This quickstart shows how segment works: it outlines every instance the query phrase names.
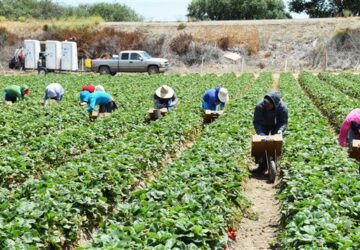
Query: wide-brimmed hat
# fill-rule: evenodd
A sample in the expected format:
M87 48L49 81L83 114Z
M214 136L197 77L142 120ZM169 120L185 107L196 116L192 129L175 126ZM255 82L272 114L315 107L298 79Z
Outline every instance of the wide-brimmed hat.
M166 85L162 85L162 86L158 88L155 92L156 96L160 97L161 98L168 99L173 97L175 93L173 89L170 87Z
M226 88L222 88L222 86L219 91L218 96L219 100L223 103L227 103L229 101L229 97L228 90Z

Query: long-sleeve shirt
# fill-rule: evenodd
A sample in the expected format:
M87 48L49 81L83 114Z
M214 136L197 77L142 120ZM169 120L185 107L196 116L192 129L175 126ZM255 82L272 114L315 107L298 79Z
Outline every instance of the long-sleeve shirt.
M158 97L155 93L153 99L154 100L154 104L157 109L166 108L171 108L175 106L177 104L178 100L178 99L174 93L174 96L172 98L166 99Z
M44 98L45 104L48 104L48 100L51 98L53 98L57 101L59 102L64 93L65 92L63 88L60 84L56 83L53 83L48 85L45 91L45 95Z
M105 92L95 92L91 94L90 93L88 100L88 106L86 109L87 112L90 112L94 110L97 105L104 105L110 102L112 99L111 95Z
M277 133L279 131L283 132L286 130L288 122L288 110L286 105L281 101L279 92L271 92L264 97L273 101L274 107L272 110L266 110L264 100L260 101L257 105L254 113L253 124L257 134L266 133L266 134L270 132L273 134Z
M339 142L340 146L345 147L347 143L347 139L348 133L351 128L351 123L354 122L360 124L360 109L358 108L359 109L355 109L350 112L343 123L341 129L340 128Z
M224 110L225 106L225 103L222 103L219 98L218 96L220 89L220 87L216 87L215 89L211 89L205 92L202 98L203 102L203 108L206 109L216 111L217 106L220 105L220 110Z
M12 98L17 98L15 99L23 100L24 98L24 94L20 86L14 85L13 85L6 87L4 90L3 99L7 95Z

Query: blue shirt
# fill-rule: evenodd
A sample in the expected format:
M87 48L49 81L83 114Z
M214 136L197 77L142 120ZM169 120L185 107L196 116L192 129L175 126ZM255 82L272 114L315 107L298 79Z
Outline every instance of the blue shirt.
M211 110L216 111L216 106L220 104L220 109L223 110L225 106L225 103L222 103L218 97L219 91L220 91L220 87L215 87L217 88L206 91L203 97L203 109L207 109Z
M112 98L108 93L104 92L93 92L95 93L91 93L88 98L88 103L89 105L86 111L90 112L94 110L97 105L104 105L108 103L112 100Z

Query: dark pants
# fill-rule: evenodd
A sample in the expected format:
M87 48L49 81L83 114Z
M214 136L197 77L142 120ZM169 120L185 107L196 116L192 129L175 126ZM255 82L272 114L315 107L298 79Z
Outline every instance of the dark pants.
M113 101L111 101L106 104L100 105L99 112L100 113L111 113L118 108L117 107L117 106L115 102Z
M15 103L17 101L17 97L12 97L7 94L5 94L5 101L11 101L9 102Z

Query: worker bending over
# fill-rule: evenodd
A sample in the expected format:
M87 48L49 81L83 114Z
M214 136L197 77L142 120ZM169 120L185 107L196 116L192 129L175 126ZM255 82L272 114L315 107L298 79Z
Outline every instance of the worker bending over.
M167 108L168 111L170 111L175 107L178 102L178 100L174 90L170 87L166 85L163 85L157 89L154 94L153 99L156 110L157 109Z
M225 88L219 86L214 89L211 89L205 92L202 98L202 109L205 110L217 111L218 110L224 110L225 106L225 104L229 102L229 97L228 90Z
M18 101L19 100L24 100L26 95L27 97L29 94L29 89L27 85L25 84L24 84L20 86L14 85L9 86L4 89L3 98L6 101L14 103Z
M88 107L84 110L87 112L91 112L95 110L96 106L99 106L99 113L112 113L117 107L116 103L112 99L111 95L105 92L97 92L95 91L94 93L84 92L81 93L81 99L88 104Z
M48 105L49 101L50 100L52 99L57 101L59 103L62 99L63 96L65 92L63 87L58 83L51 83L46 87L44 99L44 105Z
M346 118L341 127L340 132L339 139L339 143L341 147L346 147L347 145L351 146L354 139L360 139L360 110L359 108L351 111Z

